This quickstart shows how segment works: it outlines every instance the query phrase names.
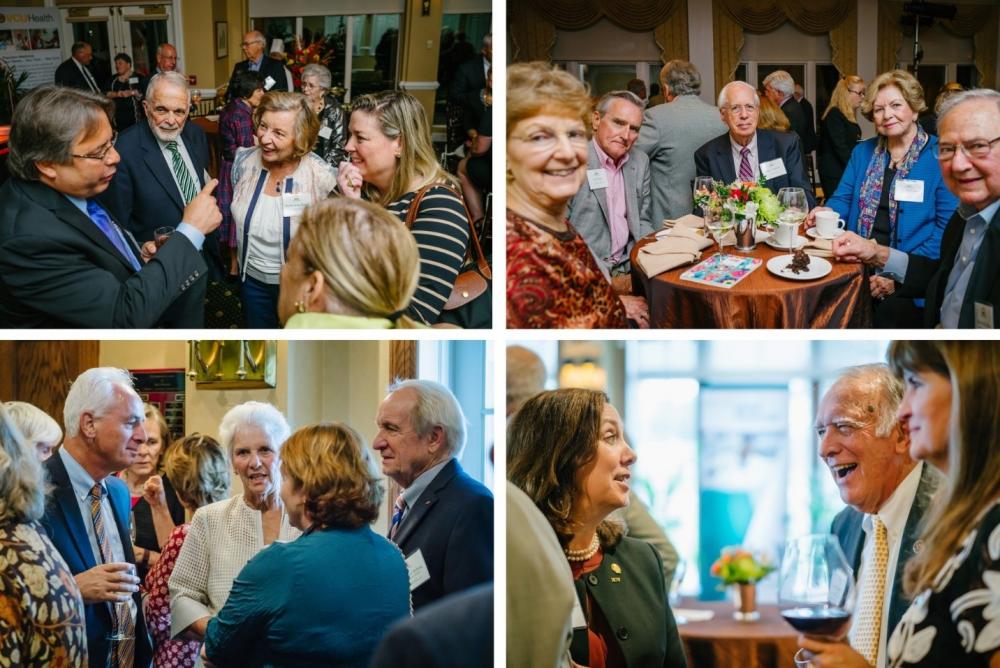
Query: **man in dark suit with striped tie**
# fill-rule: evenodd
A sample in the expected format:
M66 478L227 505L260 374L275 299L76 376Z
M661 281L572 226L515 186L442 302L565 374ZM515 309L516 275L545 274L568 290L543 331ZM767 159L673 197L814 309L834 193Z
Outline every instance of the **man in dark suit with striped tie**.
M81 41L73 44L71 48L71 57L59 65L55 72L54 80L57 85L74 88L102 95L103 76L99 77L93 69L93 52L91 44Z
M0 327L46 328L81 327L106 328L201 327L203 322L203 296L194 289L207 270L199 251L205 237L219 226L222 217L211 193L217 182L211 181L171 222L178 231L157 250L151 243L142 255L134 237L96 200L115 175L119 160L111 120L115 107L109 99L81 91L53 86L34 88L18 105L13 118L8 166L13 177L0 189Z
M74 381L67 396L64 413L66 439L58 452L44 463L52 485L41 524L67 564L81 592L84 604L90 668L118 668L149 667L152 657L152 647L143 616L138 580L134 568L135 559L130 538L130 498L127 486L112 474L131 465L145 439L143 403L135 391L127 371L106 367L88 369Z

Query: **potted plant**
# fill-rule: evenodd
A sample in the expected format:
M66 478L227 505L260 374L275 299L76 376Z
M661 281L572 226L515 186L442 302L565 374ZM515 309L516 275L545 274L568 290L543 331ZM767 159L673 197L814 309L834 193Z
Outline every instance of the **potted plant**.
M733 617L739 621L756 621L760 616L756 602L756 584L777 568L767 557L759 553L755 553L738 546L731 546L723 549L719 559L711 566L711 574L720 579L725 587L733 586L736 598L736 610Z
M0 58L0 125L10 125L13 113L16 103L28 92L22 87L28 78L28 72L17 73L13 67Z

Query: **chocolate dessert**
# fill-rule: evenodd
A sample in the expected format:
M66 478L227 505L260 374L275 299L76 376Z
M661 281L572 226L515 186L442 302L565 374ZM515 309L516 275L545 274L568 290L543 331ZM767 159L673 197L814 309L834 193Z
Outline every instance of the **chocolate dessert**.
M793 252L791 263L786 268L786 270L790 270L796 275L800 273L808 271L810 261L810 257L802 248Z

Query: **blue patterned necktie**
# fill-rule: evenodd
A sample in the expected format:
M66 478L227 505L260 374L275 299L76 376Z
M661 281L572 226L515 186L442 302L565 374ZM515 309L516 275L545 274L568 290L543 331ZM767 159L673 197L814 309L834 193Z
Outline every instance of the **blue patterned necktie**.
M127 246L122 234L119 233L114 223L101 206L95 200L87 200L87 213L90 218L121 254L124 258L128 260L132 267L138 272L141 268L137 259Z
M397 532L406 507L406 503L401 492L397 498L394 505L394 511L391 520L391 525L389 535L389 539L394 539Z

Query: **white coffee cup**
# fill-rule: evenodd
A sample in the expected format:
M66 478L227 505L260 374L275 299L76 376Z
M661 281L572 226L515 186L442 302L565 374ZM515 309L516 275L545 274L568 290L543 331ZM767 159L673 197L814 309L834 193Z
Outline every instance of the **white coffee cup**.
M798 223L792 224L782 223L780 220L773 234L773 238L776 243L781 246L786 247L793 243L797 235L798 227Z
M839 231L845 228L846 224L836 211L828 210L815 212L815 223L817 234L824 238L829 239L839 235Z

